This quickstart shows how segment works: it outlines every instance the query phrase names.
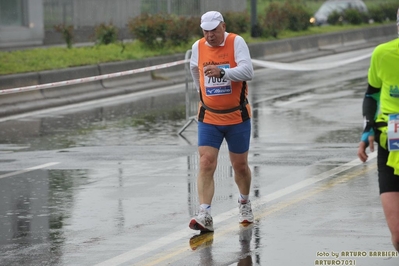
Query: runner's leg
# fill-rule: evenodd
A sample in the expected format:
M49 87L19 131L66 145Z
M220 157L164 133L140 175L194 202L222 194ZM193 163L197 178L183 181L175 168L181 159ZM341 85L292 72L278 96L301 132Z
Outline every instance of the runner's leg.
M385 192L380 195L381 201L383 208L387 224L389 229L391 233L391 237L394 248L398 251L399 251L399 192Z

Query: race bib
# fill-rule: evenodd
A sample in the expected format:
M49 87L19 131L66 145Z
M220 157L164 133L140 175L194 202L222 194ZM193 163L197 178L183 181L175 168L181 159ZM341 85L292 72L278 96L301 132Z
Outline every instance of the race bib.
M204 79L205 87L205 91L207 96L213 96L231 94L232 92L231 81L226 79L224 76L223 78L209 77L205 76ZM229 68L229 65L220 65L219 68L221 68L225 69Z
M399 114L390 114L388 118L388 130L387 134L388 140L388 150L391 151L398 151L399 149Z

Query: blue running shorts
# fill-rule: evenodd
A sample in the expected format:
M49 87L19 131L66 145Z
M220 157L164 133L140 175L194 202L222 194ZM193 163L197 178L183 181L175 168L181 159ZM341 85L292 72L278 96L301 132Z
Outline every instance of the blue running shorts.
M224 138L226 140L229 151L235 153L239 154L247 152L249 150L249 146L251 133L251 120L249 119L241 123L233 125L221 126L214 125L201 122L198 122L198 146L211 146L219 150Z

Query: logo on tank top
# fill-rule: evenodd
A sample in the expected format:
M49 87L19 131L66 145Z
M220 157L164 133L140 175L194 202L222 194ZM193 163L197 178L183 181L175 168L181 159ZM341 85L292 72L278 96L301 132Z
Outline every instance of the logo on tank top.
M399 89L398 85L390 85L390 89L389 93L391 97L398 98L399 98Z

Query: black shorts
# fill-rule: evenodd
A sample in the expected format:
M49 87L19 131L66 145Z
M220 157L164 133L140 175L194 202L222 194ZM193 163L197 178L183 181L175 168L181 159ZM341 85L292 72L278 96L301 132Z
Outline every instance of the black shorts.
M377 162L378 168L378 177L380 193L381 194L385 192L399 192L399 176L394 174L394 169L391 167L386 165L388 159L389 151L383 148L379 145L378 146Z

